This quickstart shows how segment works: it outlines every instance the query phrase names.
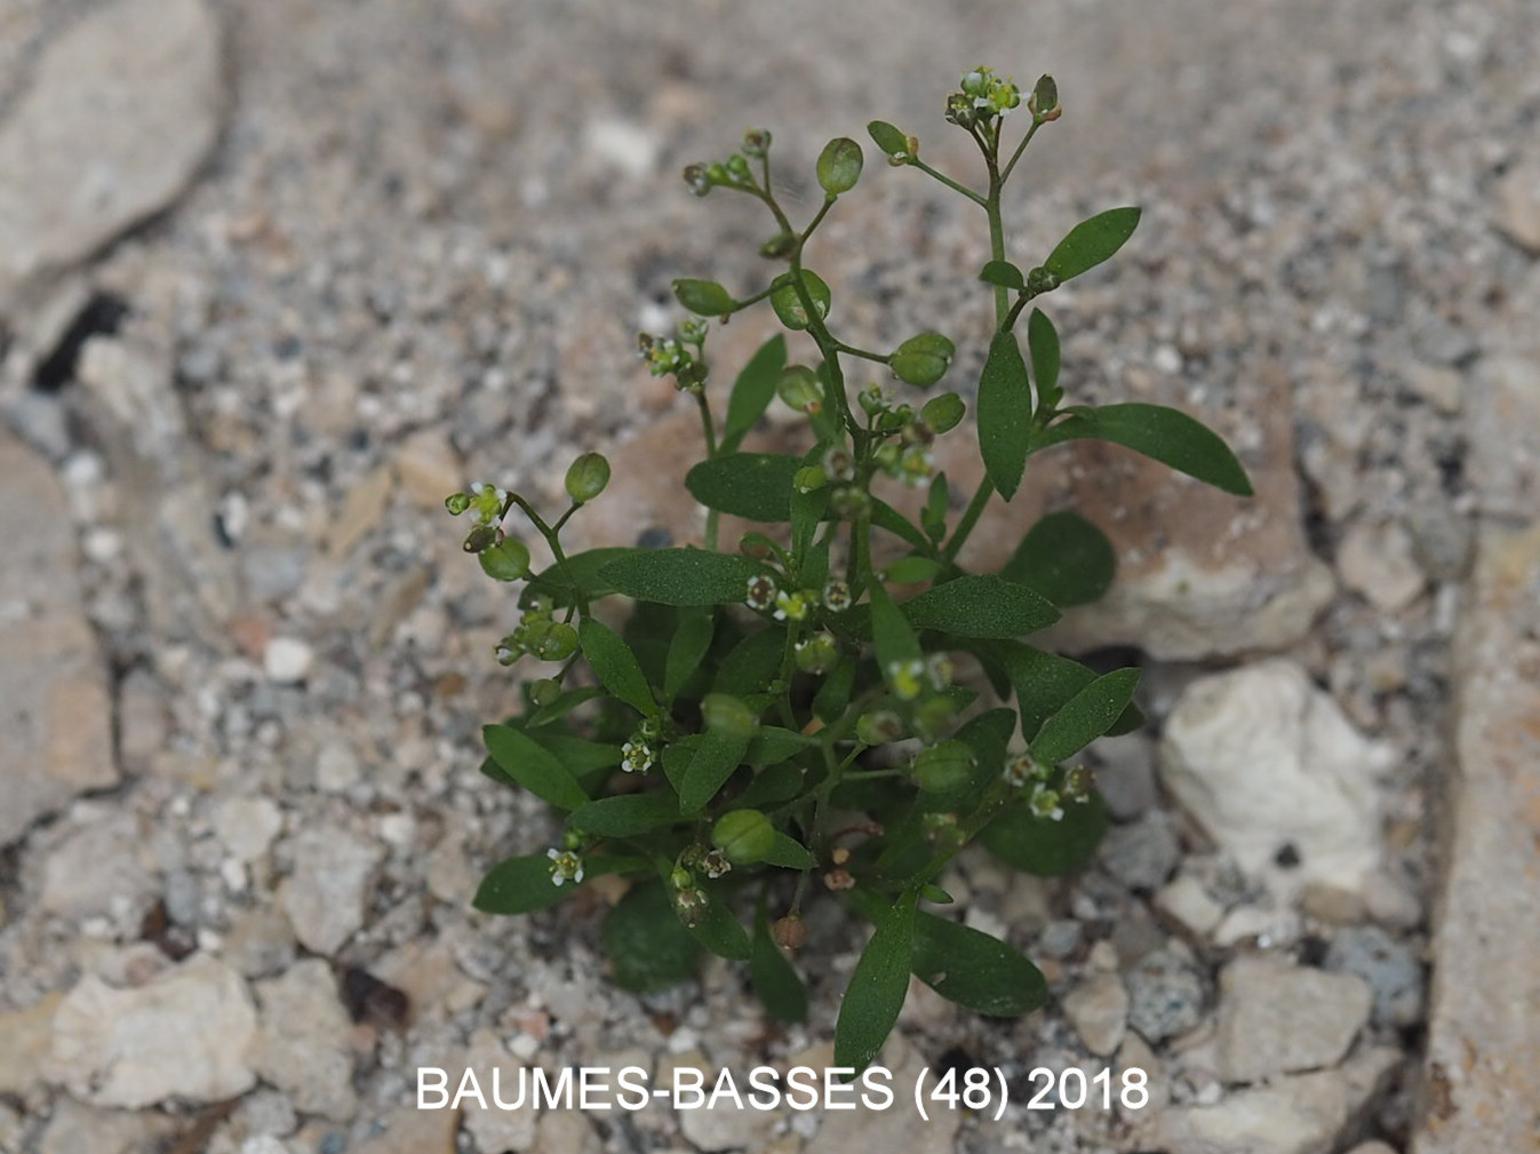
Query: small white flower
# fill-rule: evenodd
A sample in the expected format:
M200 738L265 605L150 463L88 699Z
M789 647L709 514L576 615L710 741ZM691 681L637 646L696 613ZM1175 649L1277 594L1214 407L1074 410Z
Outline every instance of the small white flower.
M621 769L627 773L647 773L655 763L655 753L646 741L634 738L625 742L622 747Z
M584 868L581 856L573 851L554 848L547 849L547 856L551 863L549 868L553 886L560 887L569 880L574 884L580 884L584 878Z
M746 603L750 608L760 611L768 610L776 604L777 588L773 579L765 575L758 575L747 580Z
M1044 782L1050 774L1050 767L1037 760L1028 752L1022 752L1012 756L1007 760L1004 770L1004 776L1013 786L1024 787L1035 782Z
M900 700L911 701L918 697L923 690L926 667L922 660L914 660L890 662L887 668L888 681L894 693Z
M1064 820L1064 811L1060 804L1060 798L1058 793L1039 783L1034 788L1029 800L1029 806L1035 816L1044 817L1056 822Z
M781 591L776 596L774 618L778 621L802 621L807 617L809 610L808 599L800 592Z

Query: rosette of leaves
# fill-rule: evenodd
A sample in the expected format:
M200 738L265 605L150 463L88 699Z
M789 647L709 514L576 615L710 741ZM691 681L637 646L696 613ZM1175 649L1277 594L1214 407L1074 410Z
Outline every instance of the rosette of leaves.
M706 279L678 281L679 302L703 319L767 304L788 332L766 341L734 378L722 414L712 408L705 319L641 342L650 367L693 396L702 413L702 456L684 482L708 514L703 542L679 548L562 550L562 527L609 483L608 465L586 454L567 477L571 507L549 522L521 496L483 485L451 499L450 510L476 516L468 551L501 550L491 576L520 582L524 620L499 653L555 665L525 684L523 710L485 729L487 777L546 801L563 827L561 844L493 866L474 900L487 913L524 914L552 907L604 874L631 879L601 932L618 983L642 991L689 978L703 951L744 963L770 1015L797 1021L810 1004L795 952L807 938L801 910L813 900L834 901L874 927L843 996L835 1032L837 1064L862 1067L874 1058L898 1016L912 974L967 1009L992 1017L1026 1014L1047 997L1042 974L1012 945L950 918L939 880L955 855L974 842L1017 870L1057 876L1087 863L1108 821L1092 778L1075 759L1090 742L1140 727L1136 668L1101 673L1032 641L1065 610L1100 598L1114 578L1114 550L1097 526L1067 510L1032 524L1001 572L969 572L961 551L989 501L1017 493L1027 464L1067 440L1113 441L1238 497L1251 492L1245 470L1220 438L1183 412L1150 404L1077 404L1061 375L1059 336L1037 300L1110 259L1135 231L1140 211L1117 207L1077 224L1027 271L1007 258L1001 193L1032 135L1062 114L1053 81L1043 78L1025 103L1010 81L977 68L947 100L947 117L978 144L984 180L974 187L929 166L915 137L879 121L868 132L891 166L919 169L983 211L990 248L980 274L993 304L994 330L973 398L985 481L957 502L928 452L936 437L955 433L967 403L959 393L924 394L949 374L955 349L940 332L917 333L886 353L850 344L831 327L837 301L805 260L820 223L863 177L861 145L841 137L823 149L815 175L825 197L808 223L794 225L771 189L769 133L750 132L739 154L686 170L691 192L740 194L762 203L775 228L761 252L782 267L742 296ZM805 452L745 452L741 443L777 398L808 418ZM555 563L531 573L505 522L520 512L547 542ZM906 482L926 487L918 524L882 498L883 487ZM760 524L732 549L717 542L721 514ZM887 371L888 387L854 388L846 374L860 361ZM959 683L952 672L963 655L984 672L980 685ZM1027 121L1014 149L1005 147L1008 122Z

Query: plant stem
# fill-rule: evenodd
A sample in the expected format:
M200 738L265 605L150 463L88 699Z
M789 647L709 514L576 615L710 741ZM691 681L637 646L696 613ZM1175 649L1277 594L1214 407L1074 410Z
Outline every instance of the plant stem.
M986 206L986 199L974 190L949 177L930 166L916 156L906 162L930 176L949 188L981 206Z

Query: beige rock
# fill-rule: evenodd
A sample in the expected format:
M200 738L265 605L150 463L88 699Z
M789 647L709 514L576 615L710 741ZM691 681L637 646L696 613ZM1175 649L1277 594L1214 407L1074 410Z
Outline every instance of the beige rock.
M368 895L383 854L379 847L346 831L313 829L303 832L293 840L293 870L280 889L279 898L300 942L315 953L332 955L363 926Z
M1276 1074L1300 1072L1335 1065L1346 1053L1368 1019L1372 1001L1370 987L1359 977L1296 966L1272 955L1236 958L1221 973L1218 1030L1219 1074L1228 1082L1257 1082Z
M141 987L115 990L94 976L84 977L59 1006L54 1018L52 1044L44 1073L79 1099L93 1105L137 1109L175 1098L211 1103L242 1094L257 1081L249 1061L258 1023L244 980L222 963L200 954Z
M1118 1049L1126 1030L1129 997L1121 979L1116 973L1098 973L1084 982L1066 996L1063 1003L1065 1014L1089 1051L1099 1056L1108 1056Z
M144 844L148 831L134 813L125 811L100 814L74 828L66 828L60 841L49 849L44 865L41 906L52 913L71 919L101 916L137 917L151 902L157 885L148 867Z
M412 1107L403 1107L380 1120L381 1131L365 1140L357 1147L357 1154L456 1154L456 1140L460 1119L459 1112L447 1109L419 1111Z
M406 496L416 504L429 508L439 508L450 494L464 488L467 483L462 460L450 442L447 430L433 426L414 433L403 442L396 454L394 464L397 477Z
M604 1147L592 1124L581 1112L574 1110L547 1110L541 1114L536 1127L536 1135L533 1149L540 1154L602 1154Z
M758 1150L768 1143L787 1113L783 1110L765 1111L756 1110L746 1104L740 1110L729 1102L710 1109L682 1109L676 1111L681 1131L693 1145L704 1151L715 1151L742 1148ZM660 1062L656 1077L659 1085L679 1086L679 1072L684 1070L698 1071L703 1079L700 1084L703 1092L709 1096L721 1070L697 1050L680 1055L664 1057Z
M1401 1053L1391 1048L1372 1048L1357 1054L1338 1070L1284 1076L1267 1085L1245 1089L1224 1096L1217 1104L1175 1107L1144 1119L1135 1136L1146 1146L1192 1154L1330 1154L1357 1127L1382 1092L1401 1059Z
M1449 780L1451 795L1437 810L1450 816L1444 874L1436 903L1432 997L1422 1121L1412 1146L1413 1154L1464 1154L1467 1150L1535 1150L1535 1104L1540 1101L1540 1025L1533 1010L1540 1001L1540 787L1540 521L1520 530L1482 525L1469 603L1458 628L1455 663L1457 768ZM1530 430L1514 429L1510 439L1528 437ZM1501 398L1485 397L1482 403L1501 404Z
M0 540L7 544L0 552L0 787L6 802L0 809L0 848L17 840L39 819L59 811L77 794L114 785L119 779L111 731L112 706L106 678L106 666L84 612L75 575L77 560L72 531L61 511L68 507L65 492L44 460L4 431L0 431Z
M53 1017L63 998L63 994L53 993L24 1009L0 1012L0 1094L24 1096L43 1083L42 1066L51 1046Z
M1533 254L1540 254L1540 160L1530 159L1516 164L1497 181L1493 189L1496 206L1496 224L1513 241Z
M838 1151L869 1149L894 1154L953 1154L955 1138L961 1121L961 1111L933 1110L927 1123L912 1111L912 1099L906 1098L927 1062L901 1035L893 1035L886 1044L876 1063L893 1072L894 1108L875 1112L858 1104L857 1109L824 1111L816 1134L809 1140L808 1149ZM788 1064L804 1065L821 1070L833 1065L832 1045L821 1045L794 1056Z
M96 1110L61 1097L37 1146L37 1154L138 1154L160 1148L161 1143L177 1129L173 1119L146 1112L132 1113Z
M1224 915L1224 908L1211 897L1200 881L1188 874L1181 874L1156 893L1154 900L1157 909L1175 922L1189 934L1202 940L1215 929Z
M333 557L345 557L380 525L394 489L395 479L389 467L382 466L375 469L358 481L348 492L335 518L328 520L323 544L326 550Z
M1359 522L1350 529L1342 541L1337 560L1343 582L1350 588L1363 595L1377 608L1386 613L1397 612L1415 601L1425 587L1425 578L1414 557L1412 538L1400 525L1375 525Z
M352 1087L353 1057L350 1043L352 1023L338 999L336 981L327 962L312 958L298 962L280 977L256 986L261 1024L252 1063L262 1078L287 1094L299 1111L346 1122L357 1112L357 1099Z
M1466 416L1470 452L1467 470L1483 512L1526 520L1534 518L1534 510L1540 506L1540 364L1532 348L1485 356L1477 367Z
M496 1102L493 1075L500 1079L500 1095L503 1101L511 1103L518 1098L520 1073L524 1064L515 1060L490 1031L483 1031L472 1038L472 1044L464 1059L465 1066L474 1071L477 1082L486 1100L485 1108L471 1100L463 1103L462 1126L475 1140L477 1149L485 1152L526 1151L535 1145L537 1114L528 1108L511 1110L501 1109Z
M218 21L202 0L119 0L89 12L49 45L0 129L0 173L26 173L26 179L0 181L0 313L20 288L83 259L131 225L166 207L192 178L217 137L224 102Z

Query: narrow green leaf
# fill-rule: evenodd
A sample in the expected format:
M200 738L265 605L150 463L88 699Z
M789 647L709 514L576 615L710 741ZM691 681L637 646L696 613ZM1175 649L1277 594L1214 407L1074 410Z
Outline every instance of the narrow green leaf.
M1066 608L1093 602L1105 594L1115 576L1116 558L1109 540L1095 525L1071 510L1044 515L1029 531L1001 571L1001 576L1031 588L1055 605Z
M921 519L922 527L926 536L934 543L938 543L946 536L946 519L950 509L950 496L949 485L944 472L936 475L931 484Z
M760 346L736 378L729 399L720 451L727 453L735 451L746 434L751 431L775 396L776 384L787 359L784 335L778 334Z
M1137 667L1117 670L1095 679L1046 720L1031 744L1032 754L1045 763L1056 763L1071 757L1111 728L1129 705L1142 673Z
M503 915L516 915L548 908L574 893L580 887L570 883L560 886L553 884L549 858L543 853L505 859L493 867L484 877L473 900L474 907L482 912Z
M826 723L831 723L842 715L848 706L854 686L856 671L856 665L853 659L846 657L841 659L826 676L815 695L813 703L813 712Z
M677 794L682 791L686 773L703 738L704 734L689 734L672 741L663 748L661 758L665 776Z
M591 685L563 691L555 700L546 705L535 708L524 720L523 728L534 729L551 724L564 718L579 706L591 700L604 696L604 689Z
M785 1023L798 1023L806 1020L808 1007L807 991L799 975L774 941L762 910L756 918L750 965L751 980L756 994L772 1018Z
M764 725L749 744L745 760L753 768L757 770L780 763L808 749L817 749L817 740L783 727Z
M791 523L791 553L798 558L806 556L818 525L824 516L829 500L829 490L827 486L808 492L799 492L794 484L789 506L789 515ZM816 465L824 455L826 447L821 444L815 446L804 455L800 462L803 467Z
M1043 1005L1048 994L1045 977L1026 957L1005 942L973 928L921 911L916 914L912 972L940 995L976 1013L993 1017L1018 1017Z
M733 961L749 961L752 954L752 946L748 933L719 895L711 886L703 890L709 902L698 925L690 927L690 933L713 954Z
M875 910L876 930L866 946L852 974L840 1008L835 1030L834 1065L862 1071L876 1058L898 1018L907 993L911 968L916 910L913 895L907 895L894 907Z
M1003 670L1015 691L1023 735L1030 740L1036 736L1046 718L1060 709L1079 692L1096 679L1096 672L1081 663L1020 643L999 642L982 648L979 653L983 659ZM1134 705L1130 705L1119 722L1108 733L1128 732L1142 723L1142 716Z
M1141 210L1136 207L1123 207L1106 211L1079 223L1062 239L1044 263L1044 267L1061 283L1085 272L1108 259L1117 252L1132 234L1140 220Z
M748 743L745 738L727 735L719 731L706 731L701 738L684 770L679 787L680 809L686 815L697 814L712 800L738 767L743 763Z
M664 697L671 702L697 672L710 647L715 627L715 615L704 608L690 610L679 615L678 625L670 643L665 664L664 683Z
M921 808L929 812L970 812L982 799L987 788L1001 777L1006 759L1008 744L1016 728L1016 715L1011 709L1000 708L984 712L970 719L957 730L955 738L971 748L974 759L970 778L955 788L937 794L924 796L920 801Z
M557 759L574 776L582 780L592 774L618 766L622 756L620 746L582 738L557 728L542 728L530 729L518 726Z
M1091 861L1109 824L1105 807L1099 795L1093 792L1087 801L1065 803L1063 818L1058 821L1034 815L1022 801L1002 812L980 835L980 842L993 854L1016 868L1038 876L1063 876L1078 871Z
M531 578L520 595L519 602L521 607L527 608L535 595L543 595L551 598L556 606L560 608L573 604L576 591L591 601L616 592L601 575L601 570L611 562L632 554L637 550L624 547L602 547L569 555L565 565L554 565Z
M801 793L805 770L794 762L785 762L762 770L734 801L734 808L769 808L793 799Z
M907 139L903 132L890 123L879 120L871 120L867 126L869 134L880 150L890 157L907 155L908 149Z
M893 602L881 582L874 582L870 589L870 620L873 640L879 665L886 678L895 667L923 658L920 643L904 614Z
M549 751L529 735L505 725L489 725L483 728L484 740L494 762L510 779L550 804L564 810L574 810L588 801L587 795L571 772Z
M933 558L916 554L910 554L895 561L882 572L883 579L900 585L919 584L933 580L940 574L942 567L941 563Z
M976 406L981 454L988 477L1004 498L1009 501L1018 488L1023 474L1032 430L1032 397L1025 364L1013 331L1000 330L994 336L980 380Z
M625 641L615 632L595 619L589 618L580 623L579 634L582 651L598 679L613 696L648 716L656 715L659 710L638 661Z
M872 501L871 521L872 525L896 536L918 549L925 550L930 547L929 539L921 530L891 506L879 499L874 497Z
M784 832L776 831L774 843L771 851L763 860L768 864L794 870L805 870L813 868L816 864L816 860L811 852L799 842Z
M652 882L631 889L606 917L601 934L601 942L612 967L612 976L617 985L637 993L649 993L690 980L696 973L700 951L698 941L680 924L667 889L660 882Z
M1060 364L1060 342L1057 332L1050 319L1038 309L1034 308L1028 320L1028 339L1033 381L1036 387L1038 412L1052 412L1063 395L1058 383Z
M754 521L780 522L789 520L794 477L801 464L800 459L790 455L736 452L719 456L697 464L686 475L685 484L692 495L706 507Z
M1059 619L1059 612L1051 603L1027 586L995 575L967 575L934 587L902 605L903 614L915 628L940 630L955 636L974 638L1016 638L1047 627Z
M717 670L713 683L713 690L738 696L759 692L778 675L786 644L786 631L783 627L774 626L748 635L736 644L723 659Z
M667 827L679 819L677 802L668 790L652 791L606 797L585 804L571 814L569 822L572 827L598 837L633 837Z
M1040 437L1039 448L1077 439L1097 439L1122 445L1230 494L1250 497L1254 492L1244 468L1220 436L1180 410L1157 405L1129 403L1089 408L1077 408L1067 418L1050 426Z
M1020 268L1007 260L992 260L983 265L978 278L985 283L1017 291L1025 289L1025 278Z
M748 581L761 571L757 565L742 556L689 548L627 551L627 555L604 566L603 577L615 591L637 600L681 607L704 606L741 602L746 594Z

